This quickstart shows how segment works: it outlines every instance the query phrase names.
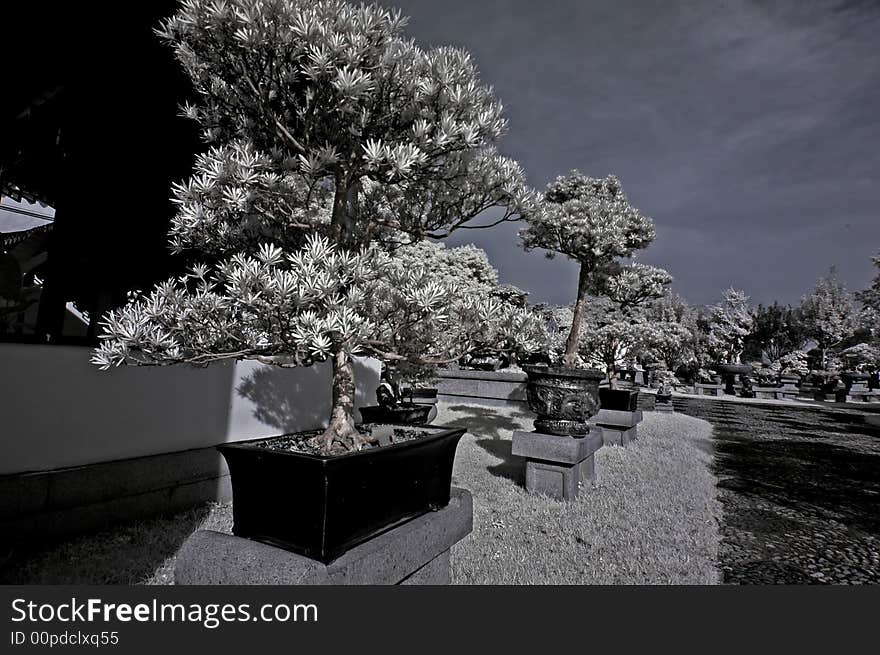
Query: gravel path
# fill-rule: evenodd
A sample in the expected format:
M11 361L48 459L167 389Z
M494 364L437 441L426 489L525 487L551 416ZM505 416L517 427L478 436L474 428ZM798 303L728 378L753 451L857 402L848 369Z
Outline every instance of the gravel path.
M676 410L707 420L714 425L716 474L724 514L719 562L725 584L853 584L880 583L880 420L880 414L807 406L752 404L679 397L675 399Z

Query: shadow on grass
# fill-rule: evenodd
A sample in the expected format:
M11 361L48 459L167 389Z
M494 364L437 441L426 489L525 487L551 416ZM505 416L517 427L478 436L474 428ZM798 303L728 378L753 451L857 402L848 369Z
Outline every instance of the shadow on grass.
M511 454L512 442L502 433L530 429L534 414L517 408L505 408L503 413L490 406L462 405L449 405L446 409L459 415L447 422L449 424L466 425L469 433L476 437L475 443L492 456L503 461L499 464L486 467L487 471L494 476L509 479L520 485L524 484L524 458Z
M514 408L503 413L496 411L496 408L489 406L461 405L449 405L446 409L462 415L450 420L446 424L438 422L434 425L467 425L468 432L476 436L488 436L492 439L502 439L501 431L527 430L532 428L530 424L535 415L530 412Z
M177 514L130 522L115 524L98 532L54 540L49 543L26 543L7 545L0 554L0 584L76 584L139 584L151 578L169 557L173 557L186 539L196 530L209 515L212 506L206 504Z
M516 456L511 454L512 441L501 439L476 439L475 443L491 455L501 460L501 463L485 468L493 476L509 479L522 487L525 483L525 474L524 457Z

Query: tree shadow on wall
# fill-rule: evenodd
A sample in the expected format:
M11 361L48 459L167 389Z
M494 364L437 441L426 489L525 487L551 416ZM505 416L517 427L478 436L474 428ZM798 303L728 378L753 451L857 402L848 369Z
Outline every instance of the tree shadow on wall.
M263 424L275 428L284 434L326 426L331 406L332 377L330 365L318 365L296 368L285 368L266 364L257 368L243 379L236 389L237 394L253 403L253 417ZM372 372L369 366L354 360L355 380L369 380ZM363 403L370 390L359 388L356 394L356 403ZM358 412L355 412L355 420L359 419Z

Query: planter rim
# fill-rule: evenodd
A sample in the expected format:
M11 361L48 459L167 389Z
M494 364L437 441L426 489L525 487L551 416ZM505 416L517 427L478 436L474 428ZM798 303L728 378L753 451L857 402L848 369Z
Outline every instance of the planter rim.
M311 459L325 463L362 455L366 452L372 452L378 450L385 452L402 448L413 445L413 441L424 441L442 438L459 431L462 435L467 431L466 427L447 426L441 427L426 425L416 425L401 423L383 423L378 425L397 427L418 430L429 430L435 432L418 439L382 446L364 451L357 451L332 455L319 455L286 450L258 448L255 443L271 440L279 437L299 434L297 432L258 438L218 445L216 449L222 453L225 450L263 451L271 454Z
M603 380L605 377L605 373L597 369L581 369L558 366L553 367L542 365L526 365L521 368L528 374L547 375L555 377L566 377L573 378Z

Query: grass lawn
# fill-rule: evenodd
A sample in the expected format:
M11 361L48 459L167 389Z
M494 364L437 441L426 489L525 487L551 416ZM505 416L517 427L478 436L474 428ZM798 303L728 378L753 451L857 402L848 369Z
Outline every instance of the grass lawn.
M715 498L715 480L710 471L711 443L709 423L683 415L646 413L636 443L626 448L605 447L596 454L597 482L582 490L577 502L566 503L528 494L521 487L524 469L521 459L510 455L511 435L514 429L531 429L531 415L522 410L480 407L471 405L441 404L436 425L468 424L470 431L459 443L452 484L469 489L474 497L474 532L453 549L453 582L459 584L717 584L716 563L720 507ZM211 504L175 516L142 521L58 543L38 551L10 552L0 564L0 582L37 584L60 583L85 584L171 584L175 552L188 534L200 528L231 532L231 505Z

